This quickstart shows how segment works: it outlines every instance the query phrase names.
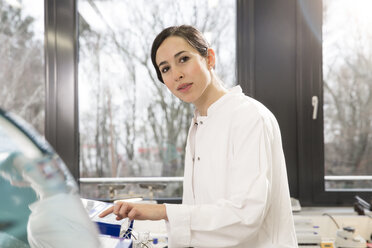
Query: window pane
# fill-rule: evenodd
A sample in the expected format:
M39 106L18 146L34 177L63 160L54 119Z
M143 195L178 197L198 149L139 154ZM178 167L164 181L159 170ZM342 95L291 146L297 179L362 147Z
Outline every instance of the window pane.
M26 0L0 0L0 108L6 111L12 112L25 120L36 128L39 133L44 134L45 79L44 74L44 1ZM0 205L0 247L29 247L27 236L27 224L30 213L29 205L36 201L36 197L35 193L30 187L16 187L5 178L0 175L0 186L2 199ZM2 167L8 149L12 150L16 147L12 147L13 138L11 134L18 133L12 129L12 133L6 128L12 126L5 118L0 117L0 150L1 155L0 167ZM7 174L3 167L1 172L3 176Z
M372 5L372 1L368 0L323 0L324 9L323 18L323 68L324 90L324 122L326 190L341 190L345 191L352 190L358 191L365 190L372 190L372 177L367 177L372 175L372 55L372 16L370 12Z
M0 0L0 82L0 108L15 113L30 123L42 134L44 133L44 100L45 96L44 63L44 1L39 1L25 0L21 1L15 0L10 1Z
M190 24L201 29L217 53L216 71L229 88L235 83L235 1L226 0L180 1L169 0L155 1L122 1L92 1L80 0L78 4L79 20L79 101L80 135L80 177L166 177L183 176L184 149L187 133L193 112L192 106L181 102L170 94L163 84L158 81L150 59L151 44L157 33L167 26L185 24ZM90 187L83 184L81 194L86 197L103 198L107 197L107 187ZM180 184L168 185L162 194L166 196L181 196ZM123 194L137 193L141 190L128 185L122 190Z

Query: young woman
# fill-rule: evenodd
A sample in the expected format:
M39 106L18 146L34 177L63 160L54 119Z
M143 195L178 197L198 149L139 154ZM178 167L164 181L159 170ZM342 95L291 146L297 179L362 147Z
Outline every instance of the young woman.
M215 73L215 53L198 30L190 26L185 25L166 28L154 40L151 52L151 58L159 79L178 99L195 105L195 113L190 128L186 147L184 179L183 204L134 204L121 202L105 211L101 217L113 212L119 219L126 218L144 220L166 220L170 247L250 247L254 248L283 247L297 247L290 201L285 162L282 147L280 131L276 120L270 111L257 101L243 94L239 85L227 91Z

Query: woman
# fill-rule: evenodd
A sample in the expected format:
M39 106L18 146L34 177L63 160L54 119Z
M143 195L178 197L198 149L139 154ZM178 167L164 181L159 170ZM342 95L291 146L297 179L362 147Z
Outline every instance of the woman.
M154 40L151 53L151 58L159 79L176 96L183 101L194 104L196 109L191 125L186 146L183 201L183 205L171 204L144 204L118 203L104 212L101 217L113 212L119 219L126 218L144 220L166 220L170 247L251 247L255 248L280 247L297 247L290 202L288 184L279 128L275 118L270 111L257 101L243 94L240 85L228 90L223 87L221 81L214 72L215 54L198 30L190 26L185 25L166 28Z

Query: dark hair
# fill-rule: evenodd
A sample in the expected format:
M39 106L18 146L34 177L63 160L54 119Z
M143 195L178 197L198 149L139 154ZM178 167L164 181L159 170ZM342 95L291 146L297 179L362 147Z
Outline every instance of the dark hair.
M163 83L164 83L162 78L161 73L156 63L156 54L158 49L165 39L172 36L177 36L182 38L186 40L193 48L197 50L202 57L207 57L208 53L209 44L208 43L201 32L197 29L191 26L187 25L182 25L180 26L172 26L165 29L158 34L154 40L152 45L151 52L151 59L156 71L158 79Z

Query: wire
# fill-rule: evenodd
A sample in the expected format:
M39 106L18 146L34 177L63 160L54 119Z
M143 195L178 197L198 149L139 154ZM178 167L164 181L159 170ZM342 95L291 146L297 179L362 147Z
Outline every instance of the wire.
M127 239L130 239L132 234L134 220L129 220L128 218L128 225L126 229L121 230L120 235L118 236L123 237Z
M333 216L327 213L324 213L321 215L330 217L337 227L339 230L340 228L340 227L336 221Z

